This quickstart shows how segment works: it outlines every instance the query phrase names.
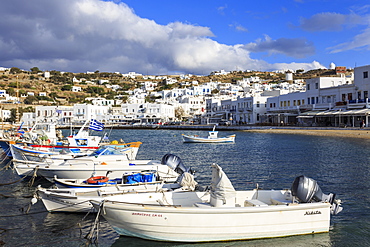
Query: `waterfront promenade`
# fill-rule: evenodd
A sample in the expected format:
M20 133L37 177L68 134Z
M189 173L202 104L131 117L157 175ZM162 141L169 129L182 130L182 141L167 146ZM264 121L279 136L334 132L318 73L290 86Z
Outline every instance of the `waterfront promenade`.
M237 125L233 126L217 126L216 130L223 131L246 131L262 133L290 134L310 135L323 136L333 136L344 137L357 138L370 139L370 127L364 128L354 127L356 128L346 128L324 127L305 127L283 126L250 126ZM114 126L111 128L118 129L165 129L188 130L202 130L207 131L212 130L214 125L166 125L144 126L121 125L119 126Z

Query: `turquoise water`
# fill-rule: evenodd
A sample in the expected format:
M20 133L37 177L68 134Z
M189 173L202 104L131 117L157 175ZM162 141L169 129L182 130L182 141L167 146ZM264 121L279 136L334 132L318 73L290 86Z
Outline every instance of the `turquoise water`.
M122 139L127 142L138 141L143 142L138 154L138 159L161 159L164 154L171 153L178 155L186 165L196 170L197 180L201 185L209 186L211 173L210 166L214 162L220 165L238 190L255 188L257 182L262 189L289 189L295 177L303 174L316 180L324 193L336 193L338 198L342 200L344 210L332 219L330 233L274 239L205 244L178 244L146 241L134 238L119 237L102 218L98 242L100 246L220 246L370 246L370 171L369 167L370 149L370 140L333 137L322 137L295 135L236 132L236 144L212 144L182 143L181 133L189 134L208 135L203 131L153 130L113 130L109 139ZM37 184L51 185L38 178L35 185L30 187L24 182L0 186L0 247L2 242L9 246L83 246L86 242L85 236L89 231L95 216L82 214L46 213L41 201L31 206L28 215L24 214L30 204L31 197ZM20 179L10 170L0 170L0 185ZM231 133L220 131L219 136Z

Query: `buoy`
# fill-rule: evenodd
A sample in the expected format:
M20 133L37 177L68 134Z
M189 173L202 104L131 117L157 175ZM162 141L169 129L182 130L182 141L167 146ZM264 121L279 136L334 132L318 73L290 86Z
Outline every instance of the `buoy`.
M105 176L95 176L97 177L92 177L88 179L87 178L87 183L90 184L95 184L108 182L109 178Z

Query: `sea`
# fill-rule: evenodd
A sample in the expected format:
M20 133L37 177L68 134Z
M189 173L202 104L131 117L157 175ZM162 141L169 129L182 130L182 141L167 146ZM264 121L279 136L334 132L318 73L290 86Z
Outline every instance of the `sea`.
M202 186L210 186L211 176L211 164L215 163L221 166L237 190L252 189L258 187L264 189L289 189L296 176L304 175L316 180L324 193L336 193L336 198L342 200L343 212L331 218L331 225L329 233L257 240L194 244L157 242L119 236L102 217L96 218L95 214L48 213L40 200L33 205L31 201L37 186L49 187L53 185L38 176L32 184L28 181L21 181L12 169L8 159L3 159L0 166L0 246L128 246L132 247L147 246L195 246L199 247L220 246L325 246L370 246L370 140L353 138L301 135L296 134L254 133L246 131L219 131L219 136L235 133L237 138L233 144L182 143L182 134L208 135L208 131L189 130L134 129L114 129L109 131L109 139L129 142L142 141L137 158L161 160L164 155L170 153L179 156L185 165L196 171L196 181ZM85 238L93 230L95 220L99 221L94 239ZM92 133L103 135L102 131Z

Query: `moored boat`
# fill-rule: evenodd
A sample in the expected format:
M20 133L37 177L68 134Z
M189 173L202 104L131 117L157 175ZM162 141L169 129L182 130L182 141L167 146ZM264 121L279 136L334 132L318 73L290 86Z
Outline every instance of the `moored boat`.
M198 135L188 135L182 134L183 140L183 142L188 143L234 143L236 135L235 134L229 135L222 137L218 137L218 131L215 131L215 127L216 127L215 125L212 131L209 131L209 135L206 137L201 137Z
M103 216L120 235L143 238L149 240L183 242L204 242L242 240L277 237L328 232L330 224L330 215L339 213L342 209L340 205L340 200L335 200L334 194L324 195L315 180L302 176L298 177L294 180L291 190L261 190L257 189L244 191L235 191L230 181L218 165L213 164L211 191L207 192L183 192L179 193L167 192L161 193L129 194L106 199L101 202L93 200L92 204L96 209L100 208Z
M197 185L197 182L195 182L193 174L189 173L190 169L184 169L184 165L179 163L176 167L178 174L176 181L172 183L165 183L162 177L155 176L155 173L148 173L148 172L129 175L125 174L119 179L104 180L101 184L93 183L95 184L86 185L90 179L97 179L102 180L103 178L99 177L95 177L85 180L86 183L78 184L78 181L67 182L67 184L76 186L72 188L51 188L47 189L39 186L36 192L36 198L41 199L44 205L49 212L83 212L94 211L90 200L95 200L100 201L108 197L113 197L130 193L155 192L155 193L169 191L194 191ZM180 161L177 156L171 155L167 155L165 159L170 163L174 160Z

